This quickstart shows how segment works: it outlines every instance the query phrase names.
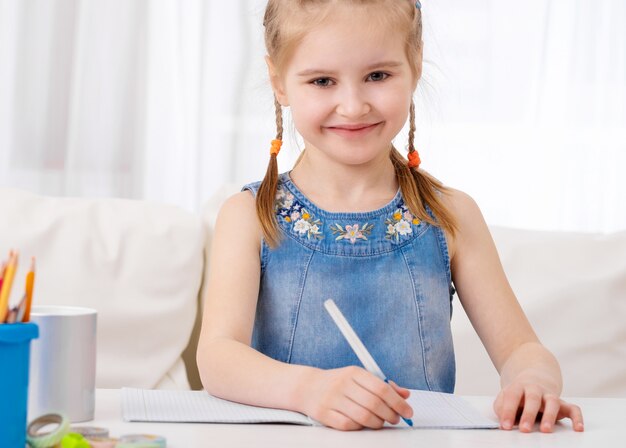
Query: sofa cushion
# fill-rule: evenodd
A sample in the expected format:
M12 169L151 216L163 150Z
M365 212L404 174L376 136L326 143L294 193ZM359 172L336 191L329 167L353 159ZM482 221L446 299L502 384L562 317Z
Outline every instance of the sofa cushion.
M542 343L555 354L561 365L564 379L564 396L626 397L626 232L604 235L520 230L494 227L492 233L506 273L514 291ZM453 329L457 359L457 392L463 394L496 394L499 389L498 375L456 298L453 316Z
M20 251L21 261L16 280L18 286L24 277L31 255L38 259L33 305L77 305L95 308L98 312L96 388L138 387L189 387L180 355L188 342L193 325L202 276L204 236L200 217L175 207L141 201L112 199L51 198L13 189L0 189L0 253L4 259L11 247ZM14 288L12 300L17 300L18 292Z

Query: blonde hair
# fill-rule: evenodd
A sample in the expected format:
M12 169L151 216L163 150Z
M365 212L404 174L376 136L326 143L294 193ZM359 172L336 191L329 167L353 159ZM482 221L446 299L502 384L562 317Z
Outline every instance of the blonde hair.
M406 31L406 53L413 75L417 78L421 73L422 22L420 9L416 8L414 0L269 0L264 14L265 42L268 55L278 74L283 70L297 46L309 31L323 22L336 4L371 5L378 5L384 8L385 14L372 14L372 20L378 20L384 25L392 24L395 29L401 29L403 24ZM418 167L410 168L406 160L395 147L391 146L390 156L401 191L408 208L420 220L439 227L454 235L457 228L456 220L442 200L442 194L446 194L450 191L439 181ZM275 198L278 181L278 169L275 154L271 154L267 170L256 197L256 209L266 242L272 247L276 247L280 241L280 234L275 212ZM412 101L408 117L410 122L408 149L410 153L414 153L415 117L415 108ZM283 139L282 107L275 97L276 123L276 139ZM433 216L427 210L428 206Z

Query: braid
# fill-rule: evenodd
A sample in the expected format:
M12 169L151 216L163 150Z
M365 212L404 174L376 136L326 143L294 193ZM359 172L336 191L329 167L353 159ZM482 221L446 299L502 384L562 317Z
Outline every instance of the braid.
M278 140L282 140L283 132L283 124L282 107L280 103L278 101L276 97L274 97L275 110L276 132L276 139Z
M415 146L415 106L412 100L409 111L408 161L392 146L390 157L405 201L412 214L422 221L442 228L454 236L457 229L457 222L454 216L442 201L441 194L448 194L450 190L435 178L426 172L419 169L420 159ZM426 208L427 206L434 216L430 216Z
M416 126L415 123L415 105L413 99L410 104L409 115L409 125L408 144L408 148L409 152L415 151L415 147L414 143Z
M277 155L282 143L283 129L282 106L274 96L276 127L276 137L272 142L272 147L270 153L270 158L265 176L259 188L256 198L256 209L265 239L271 247L277 246L280 240L278 224L276 219L274 203L278 184L278 176Z
M414 144L415 132L415 107L414 102L412 99L409 111L409 117L410 125L408 140L408 167L412 169L415 168L415 169L419 168L421 161L418 153L416 149Z

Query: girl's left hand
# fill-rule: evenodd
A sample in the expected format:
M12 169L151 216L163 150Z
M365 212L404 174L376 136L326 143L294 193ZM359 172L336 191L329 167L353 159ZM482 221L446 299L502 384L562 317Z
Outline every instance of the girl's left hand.
M521 432L532 432L534 424L540 417L540 431L546 433L552 432L555 422L564 418L570 418L575 431L585 431L581 409L576 405L561 400L558 395L547 390L535 382L514 381L500 391L493 405L494 410L499 419L501 429L510 430L512 429L518 415L519 415L519 428Z

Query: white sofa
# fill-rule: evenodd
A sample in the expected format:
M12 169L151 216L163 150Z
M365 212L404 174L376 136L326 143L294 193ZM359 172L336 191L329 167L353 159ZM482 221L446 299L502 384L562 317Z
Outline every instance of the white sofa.
M19 289L31 256L36 256L37 261L33 305L77 305L96 308L98 312L96 385L101 388L136 387L189 387L181 355L190 338L197 310L197 299L202 279L204 232L200 218L175 207L139 201L112 199L49 198L11 189L0 189L0 256L4 259L11 247L20 251L21 261L14 288Z
M98 310L97 388L114 388L129 386L152 388L200 388L195 361L195 349L200 319L199 306L212 225L222 200L237 188L228 185L209 202L200 216L170 206L142 201L113 199L52 198L0 187L0 258L4 258L10 248L20 249L22 269L17 274L17 286L25 274L26 258L35 255L38 262L34 304L88 305ZM540 338L560 359L565 381L564 394L568 396L591 396L626 397L626 232L609 235L597 235L537 232L493 227L492 232L510 281ZM456 298L452 322L457 356L457 394L495 394L498 390L498 376Z
M529 231L503 228L491 228L506 273L516 295L541 341L555 354L561 365L564 379L564 396L626 397L626 232L602 235ZM457 361L457 392L468 394L495 394L499 388L498 376L462 308L457 306L452 318Z

